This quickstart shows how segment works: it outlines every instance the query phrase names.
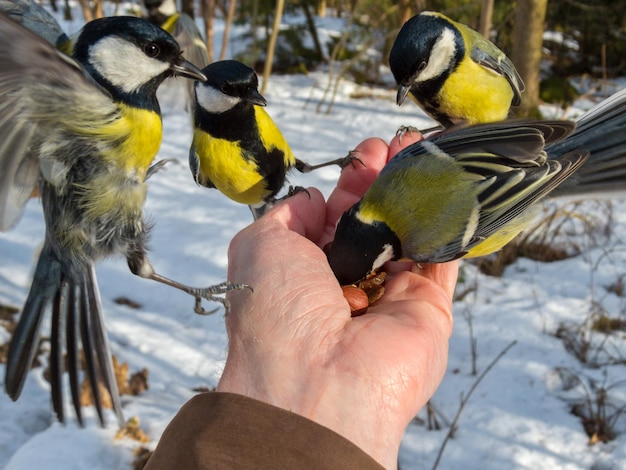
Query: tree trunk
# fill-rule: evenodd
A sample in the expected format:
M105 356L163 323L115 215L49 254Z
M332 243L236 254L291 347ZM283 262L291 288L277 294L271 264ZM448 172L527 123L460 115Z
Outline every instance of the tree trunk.
M284 0L277 0L272 31L268 45L266 58L263 75L263 81L261 89L261 94L263 94L267 85L271 73L274 54L277 38L279 32L284 6Z
M494 0L482 0L481 14L478 32L482 34L485 38L489 39L492 21L494 5Z
M326 12L327 4L326 0L318 0L316 3L316 11L317 15L321 17L325 17L326 16Z
M410 0L400 0L398 3L399 28L407 21L411 18L412 14L411 5L413 2Z
M192 18L195 18L194 4L194 0L182 0L182 12L188 15Z
M204 0L202 3L202 12L205 28L205 34L209 63L212 63L214 60L214 56L213 52L214 48L214 28L215 6L215 0Z
M85 22L89 22L93 20L94 18L93 13L87 1L88 0L79 0L79 3L81 7L83 14Z
M94 14L94 18L104 18L103 1L101 0L96 0L98 1L94 1L93 8Z
M89 0L78 0L82 10L86 22L92 21L93 19L102 18L104 15L103 9L102 0L94 0L90 4ZM66 5L69 9L69 7L66 1Z
M251 46L251 62L250 66L254 68L259 57L258 46L257 27L259 23L259 17L258 8L259 0L252 0L251 28L252 33Z
M309 5L309 1L303 1L301 5L305 15L307 26L311 35L318 60L322 61L324 54L315 23L315 19L311 11L311 5Z
M69 21L73 21L72 9L69 3L69 0L65 0L63 11L63 14L64 20Z
M229 2L228 11L225 23L222 41L222 45L220 55L220 60L224 60L226 57L227 48L228 44L229 31L233 21L235 10L236 0L230 0Z
M517 114L521 116L526 116L537 113L539 102L540 65L542 56L543 33L547 7L547 0L517 0L513 33L512 60L524 82L526 90L520 107Z

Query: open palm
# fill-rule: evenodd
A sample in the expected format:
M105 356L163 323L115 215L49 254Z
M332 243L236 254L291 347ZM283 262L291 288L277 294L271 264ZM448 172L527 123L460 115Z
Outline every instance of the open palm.
M360 198L389 158L402 147L396 138L388 145L379 139L369 139L357 147L358 155L366 165L346 168L327 204L316 188L309 188L310 197L301 193L289 199L234 237L229 250L229 281L249 283L255 290L229 293L232 308L227 317L230 352L217 390L243 394L297 413L330 428L352 441L386 467L395 467L400 442L407 424L432 395L443 377L447 361L448 339L452 331L452 295L456 281L457 263L419 267L411 263L389 263L384 296L363 315L354 318L321 248L332 239L336 221L345 210ZM408 135L401 142L405 146L415 140Z

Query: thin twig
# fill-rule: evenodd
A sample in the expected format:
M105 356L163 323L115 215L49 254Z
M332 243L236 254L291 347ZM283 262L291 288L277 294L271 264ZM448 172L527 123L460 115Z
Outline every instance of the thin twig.
M466 396L462 396L460 405L447 434L440 448L435 462L432 469L436 470L439 464L447 443L456 430L458 422L466 404L477 387L487 374L495 365L518 341L514 340L502 350L477 378L470 388Z
M469 332L470 345L471 367L471 375L476 377L477 373L477 340L474 335L473 326L473 320L472 311L468 306L462 311L462 315L465 319L467 323Z

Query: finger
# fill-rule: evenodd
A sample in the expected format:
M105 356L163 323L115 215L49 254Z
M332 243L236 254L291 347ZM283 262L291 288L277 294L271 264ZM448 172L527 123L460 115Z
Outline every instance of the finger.
M442 288L451 300L453 299L455 289L457 281L460 261L456 260L447 263L429 264L418 266L414 264L413 271L429 279Z
M351 193L356 198L355 201L363 195L386 163L388 151L388 146L385 141L379 138L369 138L359 144L354 150L354 154L360 158L363 164L348 165L344 168L338 181L336 191Z
M424 139L421 133L416 131L412 132L408 132L402 136L396 135L391 141L389 145L389 159L396 155L399 151L411 145L416 142L420 141Z
M320 191L316 188L310 187L282 201L264 216L259 220L268 222L273 221L278 222L283 228L297 233L315 242L319 240L324 228L324 224L326 215L326 206L324 198Z
M453 297L453 288L450 289L451 279L456 279L456 263L449 263L450 267L445 264L429 265L436 268L431 271L430 267L423 273L418 273L407 271L392 276L385 284L385 292L381 299L368 310L367 314L385 314L404 321L422 323L425 319L434 325L447 337L451 336L453 323L452 311Z
M266 281L267 274L264 269L275 266L277 259L282 260L286 256L300 256L304 250L318 251L317 240L322 232L325 219L325 202L322 194L316 188L308 188L309 194L302 192L283 201L258 220L242 230L231 240L228 251L228 278L230 282L250 284L253 289ZM249 297L242 291L228 293L228 297L235 307L236 301ZM286 254L285 247L289 247L292 252ZM314 241L310 241L303 237L309 237ZM324 256L320 251L318 256Z
M388 155L388 145L380 138L370 138L357 145L354 152L361 160L365 166L357 164L348 166L343 170L336 187L328 199L327 210L326 228L322 241L322 245L333 239L336 222L347 209L358 201L369 187L386 163Z
M427 278L439 285L452 297L455 289L458 273L459 261L455 260L447 263L427 264L417 264L412 261L405 261L387 262L384 267L384 271L391 277L405 271L411 271L419 275Z

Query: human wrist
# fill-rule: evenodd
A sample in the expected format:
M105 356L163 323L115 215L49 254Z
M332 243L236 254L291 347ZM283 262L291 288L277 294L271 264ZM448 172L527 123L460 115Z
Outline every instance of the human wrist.
M262 370L257 366L263 364L263 360L256 364L249 358L239 356L231 348L225 371L217 387L216 391L240 394L295 413L335 432L354 444L386 468L395 468L400 444L407 422L399 414L399 405L390 398L394 393L384 396L382 392L365 394L356 390L362 390L362 386L357 385L353 388L340 386L351 381L332 381L327 378L328 372L320 368L304 375L301 382L295 382L289 374L281 374L278 366L276 371ZM355 377L354 384L364 382ZM372 384L372 391L378 386Z

